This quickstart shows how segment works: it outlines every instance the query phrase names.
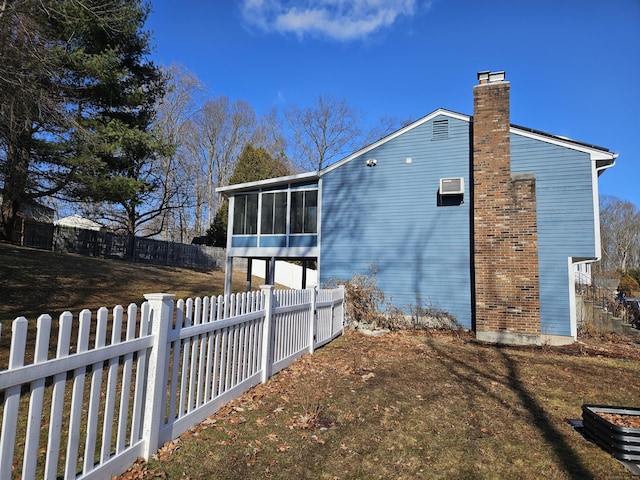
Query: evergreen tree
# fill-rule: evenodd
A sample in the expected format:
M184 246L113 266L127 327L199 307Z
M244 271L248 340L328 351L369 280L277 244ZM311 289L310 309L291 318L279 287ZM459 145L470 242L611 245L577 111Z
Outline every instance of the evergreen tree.
M290 173L290 169L285 162L279 159L275 159L262 147L255 148L251 145L246 145L242 152L230 181L231 185L267 179L275 177L284 176ZM226 248L229 202L225 200L217 212L213 222L207 232L207 244Z
M281 160L272 157L265 148L261 147L256 148L251 145L246 145L239 158L229 183L231 185L256 181L282 176L289 174L290 170L286 163Z
M227 242L227 232L228 218L229 202L225 199L220 207L217 211L213 221L209 229L207 230L206 235L205 244L226 248Z
M151 130L156 99L162 94L164 80L158 68L146 59L149 52L149 35L142 30L150 5L139 0L43 0L36 2L25 0L8 0L0 12L0 62L8 67L0 78L0 177L3 197L0 222L0 235L10 238L16 213L26 201L54 194L85 201L108 201L123 208L125 228L132 234L139 222L139 209L160 186L160 179L151 174L150 164L153 157L168 147L155 138Z

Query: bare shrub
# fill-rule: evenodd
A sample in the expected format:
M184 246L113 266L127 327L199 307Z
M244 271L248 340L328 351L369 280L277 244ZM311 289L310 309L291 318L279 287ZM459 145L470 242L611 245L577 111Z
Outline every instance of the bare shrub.
M640 291L640 286L635 278L627 274L625 274L621 279L617 287L619 291L624 292L628 296L635 297Z
M430 329L447 330L464 330L457 320L454 315L430 303L426 305L420 297L416 297L416 304L412 304L404 309L396 306L389 300L385 303L386 296L377 284L376 269L372 266L370 275L362 274L356 274L349 281L330 281L329 286L337 284L344 284L346 293L346 314L348 324L355 328L366 326L391 330L426 330Z
M321 415L324 408L318 393L312 394L311 392L301 393L300 400L300 406L303 411L290 422L290 428L305 429L313 429L319 427L321 424Z
M462 328L455 317L448 312L436 306L431 303L427 304L423 304L422 299L418 296L416 299L416 305L410 306L412 327L416 329L458 329Z
M604 334L603 330L594 325L590 323L583 323L578 329L578 336L588 338L598 337Z
M345 286L346 300L346 315L347 323L351 325L366 324L375 327L384 327L384 316L380 306L384 304L385 298L384 293L377 284L377 280L375 276L376 270L372 267L371 275L361 274L355 274L349 281L341 281L333 280L329 282L329 286L336 284L341 284Z

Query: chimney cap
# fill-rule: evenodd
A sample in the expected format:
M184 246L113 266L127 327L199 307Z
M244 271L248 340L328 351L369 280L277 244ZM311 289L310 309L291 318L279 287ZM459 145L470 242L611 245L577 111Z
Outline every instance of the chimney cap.
M501 82L505 80L505 71L492 72L488 70L477 72L477 76L480 84L486 84L498 82Z

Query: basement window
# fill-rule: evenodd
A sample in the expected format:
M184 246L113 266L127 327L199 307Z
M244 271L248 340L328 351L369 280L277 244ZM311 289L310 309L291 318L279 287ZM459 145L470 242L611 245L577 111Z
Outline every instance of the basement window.
M449 138L449 119L441 119L439 120L434 120L432 126L432 141L445 140Z

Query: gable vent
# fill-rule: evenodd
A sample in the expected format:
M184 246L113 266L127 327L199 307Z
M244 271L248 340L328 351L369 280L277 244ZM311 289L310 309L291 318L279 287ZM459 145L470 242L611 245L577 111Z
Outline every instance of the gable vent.
M434 120L432 130L432 141L445 140L449 138L449 119L441 119L439 120Z

